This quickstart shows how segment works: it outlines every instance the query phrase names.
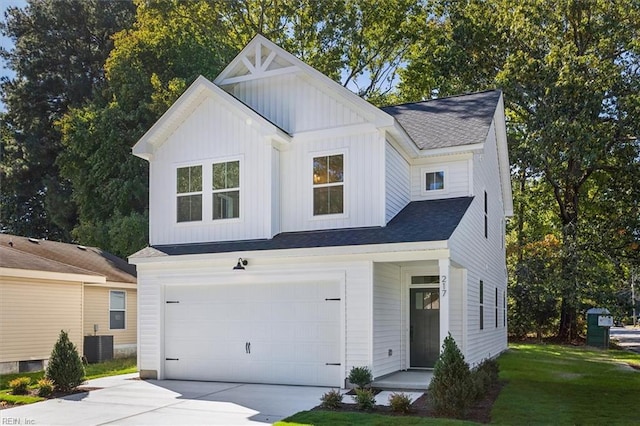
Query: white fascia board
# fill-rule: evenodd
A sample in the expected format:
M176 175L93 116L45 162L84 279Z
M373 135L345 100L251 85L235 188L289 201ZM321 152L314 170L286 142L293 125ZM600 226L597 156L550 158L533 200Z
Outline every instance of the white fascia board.
M452 155L464 153L481 153L484 149L484 143L477 144L473 144L442 148L421 150L419 157L426 158L430 157Z
M407 155L411 158L415 158L419 157L421 152L411 137L407 133L403 127L392 116L393 120L392 125L384 127L384 130L389 133L404 152Z
M119 282L107 281L104 283L85 283L85 287L94 287L107 288L122 289L126 289L137 290L137 284L133 283L127 283Z
M499 166L502 193L503 199L504 213L506 217L513 217L513 199L510 176L510 169L506 128L503 93L501 93L494 117Z
M133 153L139 157L147 159L152 157L155 147L163 142L173 130L179 126L192 110L196 108L206 97L216 96L226 103L229 107L245 117L248 125L258 125L261 133L272 137L284 143L290 143L291 137L264 117L241 102L237 99L202 76L199 76L191 85L144 135L133 147Z
M230 259L234 262L240 257L250 259L297 258L304 257L335 257L369 260L382 262L387 261L403 261L433 259L439 259L449 256L448 240L437 241L349 246L304 248L227 252L141 258L130 259L131 263L138 265L158 263L171 263L222 260L226 261Z
M0 276L8 276L17 278L21 278L43 280L67 281L89 283L106 283L106 277L98 275L90 275L67 273L32 270L0 267Z
M370 133L379 131L374 124L369 122L353 124L335 127L297 132L293 134L293 138L297 141L307 141L337 137L343 137L355 134Z

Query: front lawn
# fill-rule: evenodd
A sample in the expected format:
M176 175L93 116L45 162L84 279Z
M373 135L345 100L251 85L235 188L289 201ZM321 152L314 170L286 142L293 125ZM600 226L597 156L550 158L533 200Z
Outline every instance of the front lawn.
M133 373L137 372L136 360L134 356L129 358L119 358L100 363L85 365L85 380L109 376ZM9 382L14 379L20 377L30 377L33 389L38 380L44 377L44 371L37 372L0 375L0 401L5 401L10 404L14 405L23 404L28 404L44 400L45 398L29 395L12 395L9 386Z
M492 412L492 424L552 424L556 425L591 424L634 424L638 422L637 411L629 408L637 406L640 389L640 355L625 351L614 350L604 351L571 346L524 344L512 344L509 351L499 358L501 380L507 381L495 403ZM467 422L413 416L395 417L357 413L318 411L308 411L296 414L278 423L279 426L301 424L324 425L359 424L376 425L471 424Z

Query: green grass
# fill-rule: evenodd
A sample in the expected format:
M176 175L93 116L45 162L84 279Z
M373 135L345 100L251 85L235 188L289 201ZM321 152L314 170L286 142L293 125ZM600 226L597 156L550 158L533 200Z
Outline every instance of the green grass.
M606 351L558 345L512 344L509 351L499 358L500 378L507 381L494 405L492 413L492 424L561 425L594 425L598 424L617 425L637 424L638 419L636 407L640 393L640 370L630 369L629 364L640 366L640 355L625 351L613 350ZM459 425L472 423L441 419L412 417L389 417L381 415L348 412L304 411L285 419L276 425L289 426L298 424L317 425L403 425L444 424Z
M631 368L626 364L640 362L640 355L618 350L602 351L569 346L520 344L511 346L509 352L500 357L501 378L508 380L492 410L492 422L498 424L621 424L633 424L638 421L637 412L629 408L637 405L637 398L640 393L640 371Z
M100 363L85 365L85 380L109 376L133 373L137 371L135 356L129 358L119 358ZM44 371L38 372L9 374L5 375L0 375L0 401L6 401L12 404L28 404L41 401L45 398L22 395L11 395L9 387L9 382L18 377L30 377L32 384L31 388L35 388L37 381L44 376Z

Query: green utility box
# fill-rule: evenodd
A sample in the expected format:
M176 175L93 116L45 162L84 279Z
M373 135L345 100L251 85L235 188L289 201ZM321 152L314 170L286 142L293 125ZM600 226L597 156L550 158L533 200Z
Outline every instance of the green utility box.
M592 308L587 311L587 337L586 344L590 346L608 349L609 347L610 329L613 325L613 318L608 310L603 308Z

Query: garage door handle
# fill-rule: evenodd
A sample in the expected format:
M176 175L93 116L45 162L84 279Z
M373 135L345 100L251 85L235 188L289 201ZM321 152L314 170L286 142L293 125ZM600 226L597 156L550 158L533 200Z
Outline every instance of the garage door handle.
M165 358L165 360L170 361L179 361L179 358Z
M340 363L325 363L326 366L339 366L342 364Z

